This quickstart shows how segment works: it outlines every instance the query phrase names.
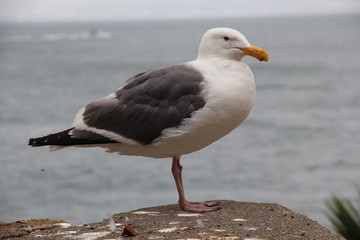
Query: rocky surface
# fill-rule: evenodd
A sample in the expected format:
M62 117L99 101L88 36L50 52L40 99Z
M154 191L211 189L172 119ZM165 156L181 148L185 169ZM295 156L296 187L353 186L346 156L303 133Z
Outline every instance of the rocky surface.
M94 240L111 239L117 240L122 239L136 240L141 239L183 239L193 240L197 239L226 240L294 240L298 239L305 240L345 240L341 237L332 233L327 229L314 221L277 204L271 204L240 202L220 200L221 211L206 213L190 213L180 210L178 205L173 205L145 208L129 212L116 214L100 222L81 225L71 225L62 220L58 221L46 219L23 221L11 223L0 223L0 239L10 239L14 240L27 239L36 239L40 240L51 239L59 240L80 239Z

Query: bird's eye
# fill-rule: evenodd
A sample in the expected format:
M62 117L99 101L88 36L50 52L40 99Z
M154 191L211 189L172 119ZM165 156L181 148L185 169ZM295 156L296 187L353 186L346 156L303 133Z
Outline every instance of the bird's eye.
M230 38L226 36L222 39L224 39L226 41L230 40Z

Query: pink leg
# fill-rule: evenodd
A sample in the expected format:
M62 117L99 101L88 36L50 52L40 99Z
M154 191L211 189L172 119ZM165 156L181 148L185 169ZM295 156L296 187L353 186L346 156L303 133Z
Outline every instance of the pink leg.
M172 168L172 172L176 185L179 196L179 204L181 208L182 209L186 211L193 212L208 212L218 210L221 208L217 206L219 204L216 202L188 202L185 197L182 180L182 167L180 164L180 158L174 157L173 156Z

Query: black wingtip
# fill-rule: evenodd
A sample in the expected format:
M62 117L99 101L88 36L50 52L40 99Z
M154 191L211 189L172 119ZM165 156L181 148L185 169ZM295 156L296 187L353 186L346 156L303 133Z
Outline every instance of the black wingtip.
M94 133L81 130L75 130L79 138L74 137L71 133L75 128L71 128L61 132L50 134L46 136L37 138L29 138L28 145L33 147L37 147L49 145L64 146L79 145L100 144L113 143L117 143L117 141L109 139L101 135Z
M49 145L63 145L64 138L66 140L71 139L69 132L74 128L71 128L64 131L58 133L50 134L46 136L35 138L30 138L28 141L28 145L33 147L37 147Z
M36 142L34 138L30 138L28 141L28 145L30 146L34 146L32 147L36 146Z
M37 147L46 145L48 144L45 144L43 140L42 141L38 141L44 138L44 137L41 138L30 138L28 141L28 145L32 147Z

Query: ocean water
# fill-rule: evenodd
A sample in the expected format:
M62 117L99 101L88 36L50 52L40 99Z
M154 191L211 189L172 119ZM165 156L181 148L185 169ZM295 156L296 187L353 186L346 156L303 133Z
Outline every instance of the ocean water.
M322 223L330 226L324 215L324 201L334 194L356 199L355 185L360 183L360 40L359 15L342 16L319 16L180 21L160 21L97 23L64 23L0 24L0 221L12 221L23 218L45 218L65 219L73 223L83 223L101 220L111 214L150 206L177 203L177 194L170 170L171 159L155 159L107 154L101 148L85 149L70 148L49 153L48 148L31 148L27 146L27 139L69 128L77 111L85 104L109 94L121 86L126 79L141 71L195 59L201 35L209 28L221 26L232 27L242 32L251 43L267 50L271 58L267 64L248 57L245 61L249 64L255 75L257 87L256 103L249 117L243 125L221 140L198 152L182 157L185 190L189 200L227 199L241 201L270 202L281 204Z

